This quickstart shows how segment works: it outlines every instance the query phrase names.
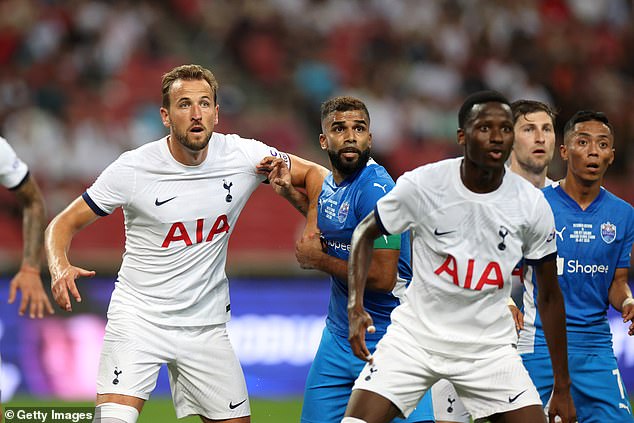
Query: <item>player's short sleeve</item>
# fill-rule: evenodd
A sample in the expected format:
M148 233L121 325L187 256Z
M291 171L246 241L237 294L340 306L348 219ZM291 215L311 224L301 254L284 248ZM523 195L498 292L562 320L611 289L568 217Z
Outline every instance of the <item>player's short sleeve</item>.
M625 231L623 247L619 259L617 263L617 268L630 268L632 248L634 243L634 209L631 205L627 204L627 214L628 216L626 220L627 224Z
M131 201L136 188L137 182L133 156L128 152L123 154L103 171L92 185L86 191L82 196L86 202L95 213L101 216L109 215L118 207L126 205Z
M535 197L535 201L533 209L530 215L529 223L526 228L524 242L524 259L528 265L538 264L541 260L555 256L557 250L556 243L554 216L550 206L542 193L538 193Z
M241 147L248 158L250 168L255 172L255 167L263 158L268 156L279 157L283 159L290 170L291 166L291 160L287 153L282 152L277 149L257 140L240 138L239 141Z
M29 171L27 165L18 157L13 149L4 138L0 138L0 184L9 189L14 189L19 187L26 179Z
M419 201L418 196L418 189L413 172L406 172L397 181L393 189L384 196L377 202L375 210L375 216L380 227L383 233L388 234L399 234L411 228L415 224Z

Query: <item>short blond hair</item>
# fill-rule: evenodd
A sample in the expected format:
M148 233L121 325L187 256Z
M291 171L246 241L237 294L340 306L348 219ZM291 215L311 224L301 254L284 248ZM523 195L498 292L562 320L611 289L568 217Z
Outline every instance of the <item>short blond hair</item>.
M217 97L218 83L215 77L211 71L199 65L193 64L179 66L164 74L162 78L162 106L169 109L170 103L169 91L176 80L204 80L208 82L212 90L214 104L217 104Z

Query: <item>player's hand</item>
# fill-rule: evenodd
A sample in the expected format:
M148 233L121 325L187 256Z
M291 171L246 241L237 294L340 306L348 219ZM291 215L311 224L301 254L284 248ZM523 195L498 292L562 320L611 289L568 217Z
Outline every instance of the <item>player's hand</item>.
M291 180L291 175L286 163L283 159L270 156L266 156L256 167L256 172L267 176L272 187L278 195L287 196L293 188Z
M319 233L310 233L312 234L305 235L299 240L297 242L295 252L297 260L301 268L306 269L318 269L318 264L321 257L324 253L323 246Z
M548 413L548 419L549 423L553 423L561 421L563 423L576 423L577 421L576 411L569 388L565 389L560 389L554 388L549 402Z
M372 364L373 358L367 347L365 340L365 332L374 333L376 329L373 325L372 317L361 307L348 309L349 325L349 335L348 339L350 343L353 352L355 356L362 360Z
M29 308L29 318L43 318L46 313L53 314L54 310L44 289L38 269L29 267L25 269L23 266L10 283L8 303L11 304L15 301L18 289L21 291L21 300L18 312L21 317L25 312Z
M630 322L630 325L628 329L628 335L633 336L634 334L634 304L628 304L623 307L622 313L623 323Z
M69 292L77 302L81 302L81 297L74 281L80 277L93 277L97 272L87 270L73 266L68 266L58 277L53 275L52 286L52 292L55 300L60 307L68 312L72 311L71 300L70 302Z
M511 313L513 317L513 319L515 323L516 331L518 332L523 329L524 329L524 319L523 314L519 308L514 304L513 305L509 304L508 306Z

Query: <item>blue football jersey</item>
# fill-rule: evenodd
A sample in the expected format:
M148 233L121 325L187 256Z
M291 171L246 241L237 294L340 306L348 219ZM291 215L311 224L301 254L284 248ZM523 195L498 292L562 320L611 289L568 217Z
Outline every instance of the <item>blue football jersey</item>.
M366 166L355 174L347 178L338 185L334 181L332 173L328 175L324 181L318 203L318 224L329 255L348 261L352 233L360 221L373 211L377 201L393 188L394 181L383 167L370 160ZM410 241L408 232L400 235L401 239L400 254L398 268L397 285L391 294L365 290L364 307L372 317L376 330L375 334L366 334L367 339L378 339L383 336L390 321L390 313L399 303L399 296L411 279L410 252ZM331 293L326 325L333 333L348 338L348 319L347 308L348 294L347 281L331 276Z
M612 338L607 317L607 310L609 306L608 293L617 268L629 268L632 246L634 239L634 207L602 188L599 194L586 210L582 210L579 206L557 183L542 190L553 211L556 227L557 255L557 269L558 277L565 303L569 352L595 352L603 350L612 352ZM526 329L520 334L520 353L547 352L541 321L536 310L537 287L534 279L525 282L526 292L524 296L525 318Z

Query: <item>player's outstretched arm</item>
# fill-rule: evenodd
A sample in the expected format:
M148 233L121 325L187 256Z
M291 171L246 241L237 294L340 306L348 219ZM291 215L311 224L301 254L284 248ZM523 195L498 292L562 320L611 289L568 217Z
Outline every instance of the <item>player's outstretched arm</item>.
M630 336L634 335L634 299L632 299L632 293L628 283L628 268L616 268L614 278L610 286L608 293L609 302L614 308L622 314L623 322L631 322L627 332Z
M320 192L323 181L328 172L324 167L294 155L288 155L291 162L291 169L288 168L285 161L278 157L274 157L270 156L263 158L256 168L257 172L267 176L271 185L275 192L285 198L301 213L306 216L311 203L316 202ZM307 191L305 193L296 189L301 187Z
M351 241L351 249L348 264L348 292L349 339L354 355L363 360L371 362L372 358L365 342L365 331L374 332L374 327L370 316L363 307L363 295L366 285L373 249L373 242L381 233L373 211L359 223L353 233Z
M75 283L76 278L94 276L95 272L72 266L69 261L67 255L73 236L80 230L95 221L98 217L81 197L78 197L64 210L52 220L45 232L45 247L51 276L52 292L55 300L60 307L67 311L72 311L69 293L74 297L77 302L81 302L81 297Z
M296 244L295 254L298 262L303 269L313 269L322 271L341 280L346 280L348 277L348 261L327 254L326 250L319 237L319 234L309 233L305 233L302 237ZM396 283L396 276L398 272L398 263L400 250L396 249L374 249L373 247L371 262L367 273L366 288L370 290L384 292L392 292Z
M45 313L53 314L54 310L44 289L40 274L41 259L43 254L44 229L46 220L46 214L44 202L39 188L35 179L31 175L15 191L16 197L23 213L23 257L21 266L19 271L11 281L10 285L8 303L12 304L16 298L17 291L21 290L21 301L18 313L23 316L28 307L30 318L43 318Z
M549 411L549 422L555 422L555 416L559 416L563 422L576 422L576 412L570 392L571 382L568 369L567 346L565 311L563 296L557 278L556 263L554 259L541 262L534 267L539 289L537 301L540 315L551 358L554 378L554 386Z

